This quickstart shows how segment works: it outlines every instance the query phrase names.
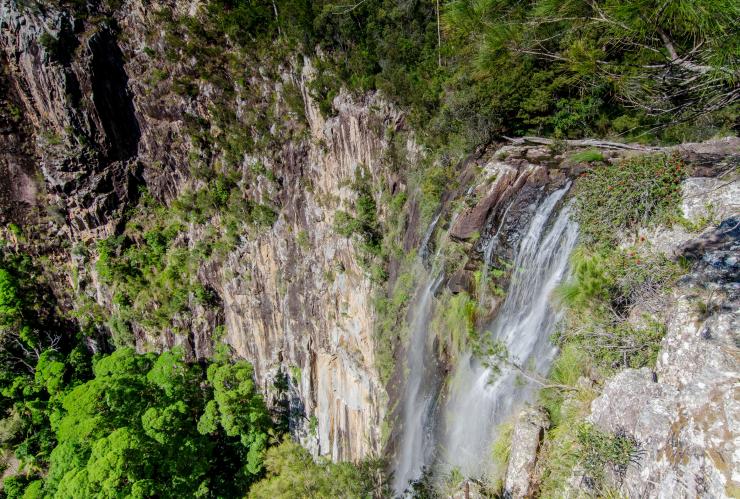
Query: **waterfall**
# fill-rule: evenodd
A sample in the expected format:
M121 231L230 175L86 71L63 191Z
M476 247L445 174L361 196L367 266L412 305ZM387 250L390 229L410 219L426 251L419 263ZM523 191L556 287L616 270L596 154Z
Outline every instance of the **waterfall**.
M442 381L431 344L429 328L434 309L434 294L445 276L435 271L426 273L413 302L409 317L411 329L406 359L407 374L399 408L401 421L393 482L394 493L403 497L410 482L420 478L426 466L440 465L448 469L457 468L468 477L483 477L487 472L496 426L510 416L519 405L533 394L534 390L520 380L512 369L503 368L499 376L492 381L492 371L468 352L462 355L447 388L448 395L444 407L437 407ZM488 334L506 344L511 358L521 365L545 375L557 351L548 339L559 317L549 304L550 294L565 275L569 256L576 242L577 230L575 223L569 221L569 206L562 208L550 225L555 209L568 190L569 185L546 196L539 205L517 250L510 287L501 309L488 329ZM485 247L485 267L489 265L498 235L513 201L506 209L499 226ZM423 239L423 248L427 244L440 216L436 216Z
M420 248L420 257L423 263L427 263L429 255L430 245L431 238L442 213L441 209L433 219L423 237L421 241Z
M520 365L545 375L557 351L548 340L560 316L548 303L551 293L565 275L569 257L577 239L577 225L569 220L569 206L562 207L549 231L545 231L555 207L570 187L566 186L545 198L539 206L520 245L515 258L513 275L504 303L489 329L489 335L507 345L510 357ZM514 410L534 395L533 387L521 380L512 368L502 367L501 373L492 380L492 371L469 353L461 357L449 386L448 398L444 408L442 464L449 469L458 468L465 476L484 477L488 472L492 461L490 453L497 426L511 416Z
M435 279L428 277L414 303L411 315L411 334L407 351L407 361L408 373L402 399L402 428L393 484L394 491L399 495L403 494L410 481L418 479L422 473L423 467L431 462L434 451L434 419L435 406L439 388L439 377L429 343L428 329L432 314L432 298L443 277L441 272Z

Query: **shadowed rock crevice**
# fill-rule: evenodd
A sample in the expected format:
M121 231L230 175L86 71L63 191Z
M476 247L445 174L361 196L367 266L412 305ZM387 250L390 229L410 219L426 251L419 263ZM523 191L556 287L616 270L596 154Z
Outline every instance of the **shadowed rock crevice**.
M116 42L116 37L111 29L106 28L93 35L88 42L92 57L91 64L93 101L105 134L105 153L108 160L115 161L123 161L136 156L141 133L128 87L128 77L123 67L123 55Z
M0 58L0 118L0 150L4 153L0 157L0 176L3 180L0 184L0 224L12 223L23 226L37 205L37 195L38 187L34 176L36 172L36 159L30 146L31 136L28 124L24 121L17 97L8 81L5 72L6 62Z

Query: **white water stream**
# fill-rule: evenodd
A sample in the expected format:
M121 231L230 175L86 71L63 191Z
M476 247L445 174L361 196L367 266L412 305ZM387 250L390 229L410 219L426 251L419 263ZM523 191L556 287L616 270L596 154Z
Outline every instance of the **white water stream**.
M569 256L577 240L577 225L569 220L569 206L562 208L549 230L545 231L554 209L567 191L567 186L549 195L539 206L520 245L515 260L512 278L505 301L489 329L489 335L507 345L510 358L519 365L543 375L547 372L557 351L549 340L560 315L550 304L550 295L566 274ZM502 372L494 378L490 369L469 353L461 358L449 386L449 395L444 411L444 429L442 458L445 468L456 468L468 477L484 477L491 468L491 447L496 435L496 427L512 415L513 411L534 394L533 386L519 378L513 368L502 366Z
M491 446L495 438L496 427L534 393L532 387L518 378L512 368L503 367L500 375L492 382L491 371L469 353L463 354L449 383L447 400L443 408L437 408L441 385L440 375L430 343L429 324L433 315L434 295L444 276L433 277L427 274L413 303L410 316L411 332L407 354L407 380L401 400L402 425L397 453L393 487L396 495L403 495L410 482L419 479L425 467L437 464L446 470L457 468L467 477L482 477L487 474L491 461ZM518 248L507 296L488 333L506 344L512 361L545 375L557 351L548 339L559 317L549 303L551 293L565 275L569 256L577 239L577 227L569 218L569 207L562 208L552 223L548 224L556 207L568 190L567 186L542 199ZM500 230L500 225L485 251L486 265L490 264L491 252Z
M429 343L428 329L433 314L432 301L434 294L442 279L442 273L436 279L427 278L413 306L411 320L411 333L407 355L408 374L402 401L403 424L393 484L395 492L401 495L411 481L419 478L424 467L431 462L434 451L434 408L439 388L439 378Z

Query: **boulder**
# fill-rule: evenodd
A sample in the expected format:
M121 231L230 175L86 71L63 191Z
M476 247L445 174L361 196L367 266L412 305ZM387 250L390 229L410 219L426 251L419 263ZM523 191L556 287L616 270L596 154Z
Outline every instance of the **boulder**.
M628 497L647 497L708 498L737 497L740 490L740 441L737 436L738 418L740 411L740 351L737 340L740 293L736 278L740 272L737 256L740 244L732 228L737 224L728 220L717 229L726 231L721 238L711 231L684 250L696 262L691 273L683 278L671 298L667 313L667 329L654 373L647 369L627 369L606 382L600 396L593 401L589 420L604 431L627 433L639 443L634 462L629 466L621 482L612 484Z
M512 435L510 456L505 481L505 496L514 498L529 497L532 493L532 485L538 451L545 430L549 425L549 421L545 412L540 408L528 406L521 411L518 418Z

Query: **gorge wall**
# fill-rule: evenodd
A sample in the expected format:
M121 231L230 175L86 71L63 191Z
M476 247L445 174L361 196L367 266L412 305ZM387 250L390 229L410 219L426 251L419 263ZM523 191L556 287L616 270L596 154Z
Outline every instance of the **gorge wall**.
M215 327L223 325L223 342L233 347L234 354L254 362L260 386L269 394L278 376L290 379L287 401L295 431L313 451L340 459L357 459L380 452L380 427L387 399L374 367L372 283L356 258L358 242L337 236L332 228L335 212L353 202L356 195L350 185L357 175L367 175L370 183L396 192L405 188L386 166L387 133L403 125L401 115L373 96L358 102L345 95L336 98L337 115L326 120L311 99L307 85L312 69L308 61L295 61L296 66L282 68L281 81L264 78L256 84L267 97L278 95L277 108L292 118L279 96L283 85L296 85L306 102L303 135L262 157L259 151L241 159L239 168L247 172L258 160L268 167L271 179L245 177L244 195L267 199L280 213L272 228L242 243L217 264L206 262L198 271L199 280L219 293L219 307L193 306L193 311L176 320L184 333L148 330L135 324L137 349L148 350L183 345L192 357L212 355ZM76 18L69 10L26 7L12 1L2 2L3 85L8 92L7 103L20 114L5 126L4 173L14 180L4 184L3 221L23 226L29 245L80 273L75 291L86 294L99 305L111 308L112 292L96 277L94 247L89 259L70 255L72 247L118 234L126 211L135 207L141 187L167 203L195 184L187 165L193 149L183 125L185 113L207 113L214 102L206 88L196 101L175 95L165 82L153 86L148 78L154 70L143 51L156 30L153 6L133 1L116 10L99 5L105 23ZM182 237L192 247L202 236L202 227L191 226ZM40 42L49 34L57 40L54 50ZM58 294L70 296L73 290L60 281ZM174 10L188 9L187 3L170 2ZM43 240L48 231L58 239ZM106 324L95 324L105 334Z

